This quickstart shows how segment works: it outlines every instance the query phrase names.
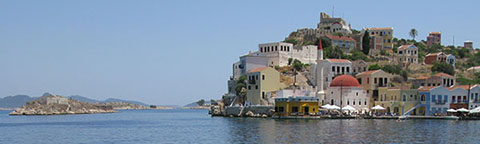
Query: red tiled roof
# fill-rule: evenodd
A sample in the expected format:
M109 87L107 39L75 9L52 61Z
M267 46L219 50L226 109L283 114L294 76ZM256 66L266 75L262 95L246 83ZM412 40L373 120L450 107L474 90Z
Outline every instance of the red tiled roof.
M343 36L336 36L330 35L326 35L326 37L330 38L328 39L337 40L352 41L356 41L352 38Z
M248 72L249 73L259 72L264 70L268 68L269 67L261 67L253 69Z
M437 56L442 53L444 52L438 52L436 53L430 53L426 55L426 57L431 56Z
M438 73L433 76L444 77L448 77L452 78L454 77L450 75L445 73Z
M344 63L350 63L350 61L346 59L325 59L331 62Z
M441 34L441 32L431 32L428 34Z
M470 85L454 85L454 86L447 88L450 90L452 90L457 88L461 88L467 90L470 88L468 87L473 87L473 85L468 86Z
M381 70L370 70L372 71L367 71L357 74L357 76L365 75L369 75L375 72L380 71Z

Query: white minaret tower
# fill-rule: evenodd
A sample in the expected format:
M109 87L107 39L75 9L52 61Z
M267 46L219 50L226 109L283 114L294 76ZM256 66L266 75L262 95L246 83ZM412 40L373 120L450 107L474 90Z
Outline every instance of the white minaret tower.
M323 48L322 43L320 38L319 41L317 52L316 69L315 73L317 82L317 95L320 100L324 100L325 96L325 92L323 87L324 81L324 77L323 73L324 69L323 62L324 61L323 56ZM323 105L323 103L320 103L318 104Z

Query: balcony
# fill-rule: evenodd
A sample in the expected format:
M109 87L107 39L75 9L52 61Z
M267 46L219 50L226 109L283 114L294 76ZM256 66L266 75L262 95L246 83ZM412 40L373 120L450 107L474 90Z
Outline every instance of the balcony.
M435 101L434 103L438 105L443 105L447 103L447 101Z
M247 81L249 82L247 83L252 84L256 84L256 80L254 79L252 79Z

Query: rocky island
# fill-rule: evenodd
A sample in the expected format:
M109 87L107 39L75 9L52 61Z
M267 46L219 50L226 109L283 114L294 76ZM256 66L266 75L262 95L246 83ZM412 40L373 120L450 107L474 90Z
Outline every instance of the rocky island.
M16 109L9 115L50 115L73 114L83 114L104 113L109 113L116 112L111 104L92 103L84 102L79 101L68 98L61 96L48 94L41 97L33 101L27 103L26 105Z

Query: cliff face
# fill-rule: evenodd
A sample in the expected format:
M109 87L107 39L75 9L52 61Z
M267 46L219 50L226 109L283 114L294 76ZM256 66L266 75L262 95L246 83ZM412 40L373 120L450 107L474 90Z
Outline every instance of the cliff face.
M116 112L113 110L113 106L104 104L95 104L86 102L82 102L61 96L49 95L47 96L43 96L33 101L27 103L26 105L16 109L9 115L48 115L71 114L82 114L103 113L107 113Z

